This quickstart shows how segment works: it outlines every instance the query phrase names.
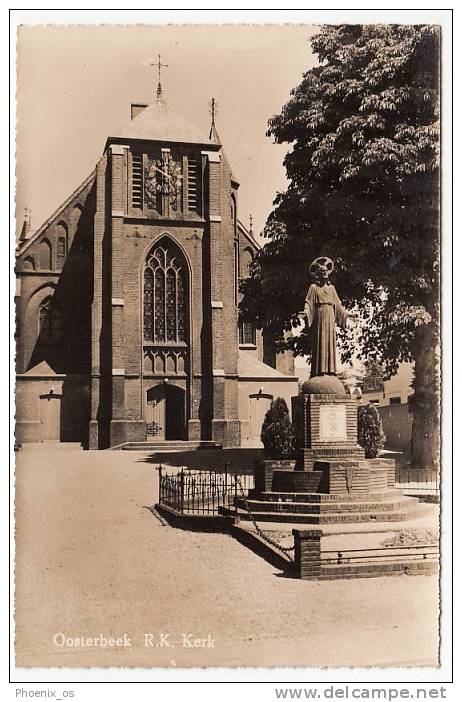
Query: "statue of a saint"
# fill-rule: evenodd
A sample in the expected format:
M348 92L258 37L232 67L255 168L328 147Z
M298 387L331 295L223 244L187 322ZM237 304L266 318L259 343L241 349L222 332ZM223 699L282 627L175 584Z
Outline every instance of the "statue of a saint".
M311 350L311 377L326 375L336 375L337 371L336 352L336 323L344 329L348 318L356 318L354 314L347 311L342 305L335 288L329 281L329 276L333 270L333 261L327 257L319 257L312 262L309 271L316 278L316 282L311 284L307 292L304 310L307 326L311 328L312 345Z

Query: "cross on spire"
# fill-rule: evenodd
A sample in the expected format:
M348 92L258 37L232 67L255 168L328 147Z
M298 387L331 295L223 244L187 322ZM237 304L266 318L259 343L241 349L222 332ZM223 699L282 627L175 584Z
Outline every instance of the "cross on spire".
M217 110L217 105L216 101L214 97L212 97L212 98L209 105L209 111L212 118L211 127L215 126L215 117Z
M162 55L158 54L158 61L157 63L151 62L150 65L154 67L157 67L158 71L158 77L157 94L157 98L161 98L162 96L161 75L161 69L164 67L169 67L168 64L162 64L161 61L161 56Z
M209 139L211 139L211 141L214 134L217 139L215 124L215 118L217 111L217 103L214 97L212 97L210 102L209 103L209 113L211 116L211 123L209 135Z
M252 234L253 234L253 217L251 213L249 216L249 233Z

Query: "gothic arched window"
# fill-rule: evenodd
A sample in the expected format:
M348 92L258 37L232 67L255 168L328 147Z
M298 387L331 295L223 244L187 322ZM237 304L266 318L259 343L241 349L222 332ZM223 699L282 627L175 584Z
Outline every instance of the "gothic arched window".
M61 314L59 309L52 304L52 297L47 297L41 302L39 309L39 336L40 342L46 343L53 342L61 341Z
M187 330L186 323L187 312L186 287L187 273L184 258L178 249L168 241L164 240L148 254L144 270L143 316L144 320L144 341L155 343L185 343Z
M51 244L48 239L43 239L39 246L39 252L40 270L52 270L52 249Z
M250 270L254 255L252 249L246 247L242 252L240 257L241 273L241 278L245 279L250 276Z

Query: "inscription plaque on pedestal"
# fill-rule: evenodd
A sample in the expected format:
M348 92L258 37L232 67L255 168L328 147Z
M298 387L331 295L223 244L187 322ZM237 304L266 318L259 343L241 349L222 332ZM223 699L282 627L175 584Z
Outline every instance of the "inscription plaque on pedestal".
M346 421L346 406L343 404L326 404L320 406L320 441L331 441L346 440L347 438Z

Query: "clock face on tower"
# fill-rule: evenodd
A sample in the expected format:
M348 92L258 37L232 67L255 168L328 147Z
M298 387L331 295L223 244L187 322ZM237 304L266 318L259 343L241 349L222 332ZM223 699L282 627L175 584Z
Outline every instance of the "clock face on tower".
M179 208L180 199L183 181L183 177L180 165L169 156L164 159L155 159L148 161L145 173L145 186L144 188L147 205L153 209L159 209L159 195L166 198L169 206L175 211Z

